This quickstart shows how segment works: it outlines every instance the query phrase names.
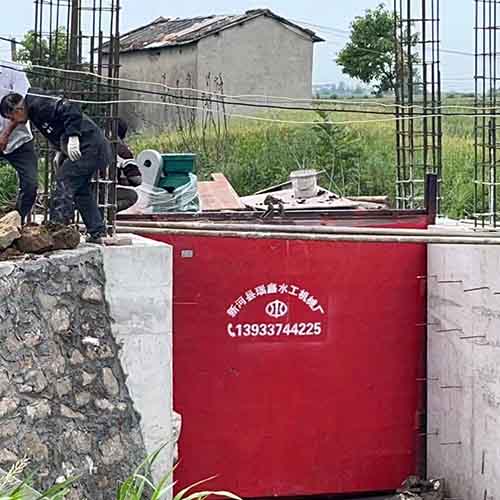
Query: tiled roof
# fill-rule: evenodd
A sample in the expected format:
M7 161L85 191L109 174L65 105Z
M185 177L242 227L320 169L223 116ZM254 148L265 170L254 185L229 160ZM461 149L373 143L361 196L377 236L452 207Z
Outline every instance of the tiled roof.
M249 10L243 15L216 15L186 19L159 18L149 24L122 35L120 39L121 51L126 52L162 48L193 43L201 39L250 20L262 16L270 17L287 26L311 38L313 42L324 41L312 31L304 28L275 14L267 9Z

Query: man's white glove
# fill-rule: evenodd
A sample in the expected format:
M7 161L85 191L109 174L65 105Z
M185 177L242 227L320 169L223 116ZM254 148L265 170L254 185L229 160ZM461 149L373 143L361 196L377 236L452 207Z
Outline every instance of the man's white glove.
M78 160L82 157L80 149L80 144L79 137L77 136L72 136L68 138L68 143L67 150L69 159L74 162Z
M62 162L63 154L59 151L58 151L55 156L54 159L54 164L56 169L59 168Z

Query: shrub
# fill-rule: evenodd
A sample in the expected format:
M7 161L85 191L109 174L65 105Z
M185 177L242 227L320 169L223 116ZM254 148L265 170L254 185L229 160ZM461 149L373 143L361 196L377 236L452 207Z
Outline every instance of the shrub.
M12 204L12 200L15 198L17 189L17 178L15 170L7 164L0 162L0 212L4 212L9 210Z

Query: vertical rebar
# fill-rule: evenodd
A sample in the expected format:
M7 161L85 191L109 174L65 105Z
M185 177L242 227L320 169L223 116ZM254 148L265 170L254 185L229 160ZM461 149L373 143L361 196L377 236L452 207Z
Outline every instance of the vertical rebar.
M35 0L35 27L34 34L35 46L33 63L44 66L51 66L51 71L38 68L31 73L32 85L53 93L84 102L81 107L105 132L112 144L116 143L118 105L100 104L99 101L118 100L115 82L101 77L119 78L119 42L120 0ZM116 173L115 154L112 163L106 168L106 172L96 176L96 192L109 234L113 233L116 214ZM52 162L53 153L46 142L39 140L37 145L43 156L44 173L43 178L44 218L47 219L53 175ZM81 71L81 74L69 73L61 71L57 72L57 68ZM96 104L84 103L93 100ZM95 72L97 76L90 75Z
M399 20L397 15L398 9L398 0L394 0L393 9L393 38L395 58L395 80L394 84L395 100L396 105L394 109L396 121L396 132L395 136L396 140L396 176L398 181L402 178L402 174L401 169L403 164L402 151L403 149L401 131L401 123L402 113L399 105L402 101L400 93L400 87L397 83L401 80L399 76L401 72L402 64L400 60L400 56L399 35L400 31L399 26ZM404 196L401 183L397 181L396 186L396 199L399 208L400 203Z
M440 186L442 175L442 122L441 115L440 36L440 17L439 0L421 0L415 9L415 2L410 0L401 1L394 0L394 15L396 52L395 63L396 68L395 97L397 107L396 116L397 208L410 209L422 207L424 200L425 176L429 173L435 173L438 177L438 211L441 204Z
M475 19L474 42L475 51L474 72L474 102L475 106L474 127L475 132L474 149L474 179L473 194L474 216L474 223L476 228L478 224L478 219L476 214L478 210L479 194L478 186L479 174L479 147L478 142L479 118L479 87L478 83L479 79L479 60L478 56L479 52L479 32L478 28L479 24L479 7L478 0L475 0L475 11L474 15Z
M494 228L498 225L498 212L497 207L498 187L497 174L498 160L497 131L498 127L496 115L497 97L497 83L500 78L497 75L497 59L499 55L497 46L498 16L498 6L499 0L475 0L475 56L474 73L475 103L476 107L474 121L474 211L473 215L476 226L484 227L488 225Z

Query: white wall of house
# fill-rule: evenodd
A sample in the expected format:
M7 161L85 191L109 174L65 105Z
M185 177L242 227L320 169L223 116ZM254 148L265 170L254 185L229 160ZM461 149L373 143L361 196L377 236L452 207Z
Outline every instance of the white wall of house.
M169 87L175 88L180 87L198 87L197 74L197 44L188 45L157 50L151 50L121 53L121 78L135 80L165 84ZM164 129L177 119L178 108L162 105L138 103L126 103L121 106L120 114L127 119L131 127L135 129ZM121 91L121 99L132 100L142 100L158 102L169 102L169 98L150 94L125 91ZM159 85L148 85L123 82L123 86L157 92L166 92L165 88ZM174 94L177 92L168 92Z
M229 95L258 94L269 96L283 96L297 98L312 98L313 41L303 32L294 30L269 17L261 16L221 32L217 35L204 38L198 42L198 81L203 81L208 73L222 74L224 79L224 92ZM247 109L247 112L255 113L257 111Z

